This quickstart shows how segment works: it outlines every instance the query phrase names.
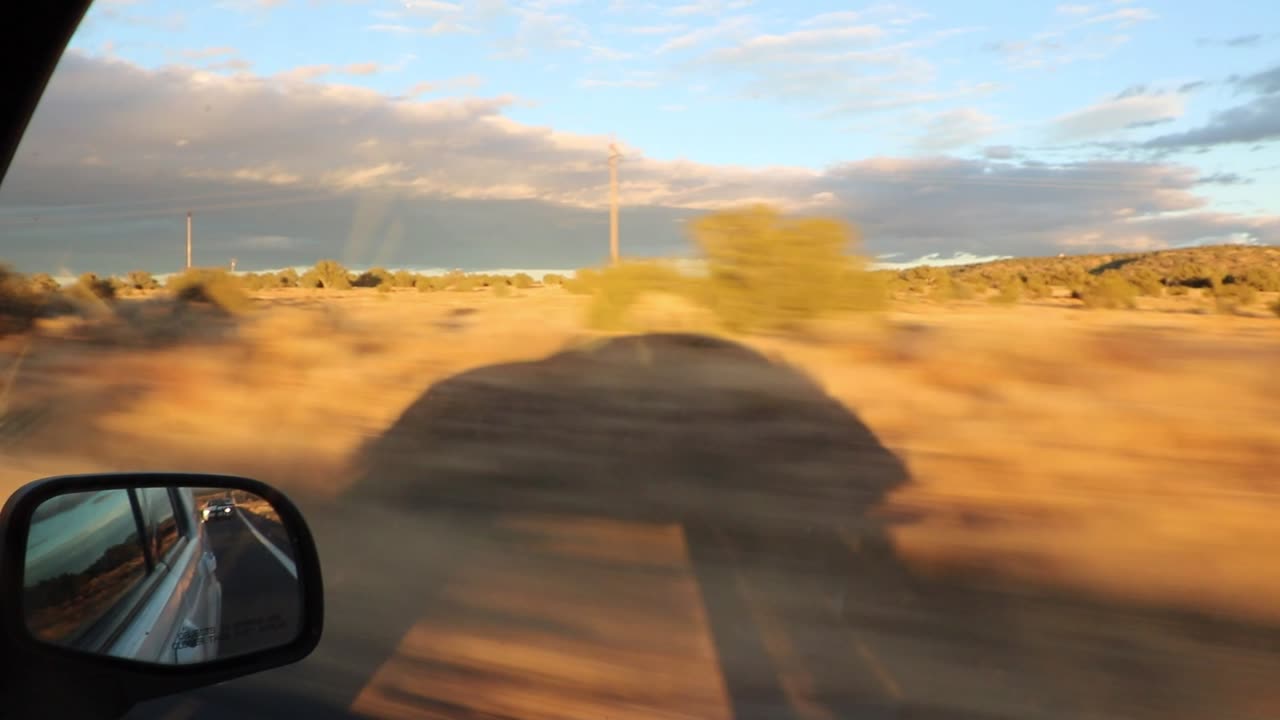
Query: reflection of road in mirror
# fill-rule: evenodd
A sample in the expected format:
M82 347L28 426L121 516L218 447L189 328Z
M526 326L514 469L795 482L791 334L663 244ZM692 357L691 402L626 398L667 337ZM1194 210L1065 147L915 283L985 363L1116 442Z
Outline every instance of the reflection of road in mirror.
M218 657L232 657L285 645L296 638L300 622L302 598L292 543L278 515L269 503L256 495L220 490L201 493L204 532L214 557L217 577L222 587L222 616L217 632Z
M66 494L46 500L31 517L24 569L24 613L28 630L39 640L88 653L160 663L191 664L284 646L296 638L302 612L301 589L289 534L272 506L260 497L239 491L180 488L126 488Z

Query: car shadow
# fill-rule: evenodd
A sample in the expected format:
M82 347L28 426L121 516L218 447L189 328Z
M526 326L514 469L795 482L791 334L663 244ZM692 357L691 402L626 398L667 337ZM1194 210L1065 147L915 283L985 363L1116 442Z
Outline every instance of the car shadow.
M1268 689L1280 670L1273 629L994 582L978 567L941 579L919 573L898 552L880 514L890 494L911 482L905 465L856 415L799 370L737 343L699 335L651 334L615 338L565 350L542 360L491 366L453 376L430 387L361 452L358 477L340 500L303 502L326 564L327 638L305 663L139 709L130 717L270 717L304 708L307 717L654 717L666 702L689 717L990 719L1036 717L1262 718L1280 716L1280 693ZM681 664L699 652L699 636L710 638L706 664Z

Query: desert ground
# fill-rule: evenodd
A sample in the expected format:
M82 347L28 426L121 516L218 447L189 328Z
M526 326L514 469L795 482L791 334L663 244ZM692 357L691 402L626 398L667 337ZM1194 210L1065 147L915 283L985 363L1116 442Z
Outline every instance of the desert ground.
M326 572L329 622L319 651L299 666L137 709L134 717L270 717L288 711L312 717L519 718L1280 718L1280 415L1280 322L1274 317L1200 314L1169 300L1137 311L1088 311L1051 299L1005 307L979 302L897 304L885 314L832 317L804 337L718 335L678 301L643 303L628 333L594 333L583 326L586 299L549 286L510 293L276 290L257 293L253 311L228 318L156 297L124 299L111 317L52 321L0 342L7 371L0 438L2 492L42 475L101 470L170 469L243 473L277 485L297 501L313 524Z

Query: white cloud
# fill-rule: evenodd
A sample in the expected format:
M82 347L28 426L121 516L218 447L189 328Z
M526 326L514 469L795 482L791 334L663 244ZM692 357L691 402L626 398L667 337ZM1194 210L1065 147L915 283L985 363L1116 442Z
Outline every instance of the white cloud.
M428 93L460 89L473 89L484 85L484 80L480 75L470 74L466 75L453 77L438 81L420 81L411 86L405 93L404 97L412 99Z
M402 0L402 4L405 9L412 11L419 11L437 13L458 13L462 11L461 5L453 2L447 2L443 0Z
M607 202L606 138L517 123L502 114L515 100L509 97L421 100L389 98L366 88L314 82L288 83L252 76L227 77L179 67L153 70L71 53L66 56L31 125L0 200L8 209L92 204L92 238L73 227L53 244L25 236L15 214L0 207L0 237L21 259L76 243L82 254L104 253L98 233L118 232L119 247L137 248L150 237L105 216L146 199L164 213L175 207L219 207L204 223L205 235L306 237L316 239L306 252L340 254L361 197L401 198L405 227L427 227L421 249L452 261L458 252L488 262L592 262L580 253L598 235ZM651 159L641 148L627 147L621 184L629 229L654 219L629 237L657 237L654 253L681 248L672 221L696 211L731 206L755 199L852 218L862 226L872 250L914 256L965 251L980 255L1042 253L1066 246L1092 249L1185 241L1246 232L1264 242L1280 242L1280 217L1235 215L1210 211L1199 191L1200 174L1189 167L1155 162L1079 162L1048 164L1016 160L880 157L840 163L821 171L792 167L747 167ZM933 116L941 129L964 127L944 143L977 141L995 121L975 110ZM49 122L58 117L85 118L86 123ZM478 204L521 199L521 205ZM172 240L163 226L155 242Z
M698 28L670 39L658 47L656 52L663 53L694 48L707 42L735 33L743 31L751 26L753 20L745 17L733 16L722 19L713 25Z
M641 71L630 72L625 78L586 78L579 81L579 85L584 88L652 88L658 85L654 73Z
M745 59L750 60L758 60L765 56L801 51L813 51L834 46L842 47L851 41L865 42L879 39L885 35L885 31L878 26L869 25L809 30L802 30L779 34L763 34L752 37L732 47L719 50L712 54L712 59L731 62Z
M1055 7L1055 12L1062 15L1079 16L1088 15L1094 11L1093 6L1078 4L1061 4Z
M628 59L634 57L634 54L603 46L591 46L589 49L589 57L594 60L609 61L616 61Z
M458 34L476 34L476 29L469 25L462 23L450 18L444 18L435 21L426 26L414 26L401 23L376 23L365 26L365 30L395 34L413 34L427 36L432 36Z
M1128 27L1143 22L1147 22L1157 19L1155 13L1146 8L1122 8L1120 9L1087 17L1083 22L1090 25L1109 23L1121 27Z
M187 49L179 51L179 55L184 58L191 59L205 59L238 54L238 49L228 46L217 46L197 49Z
M674 16L716 15L729 11L742 9L752 5L754 0L695 0L671 7L666 10L666 14Z
M1134 94L1105 100L1058 117L1051 122L1051 134L1057 140L1076 140L1098 136L1136 126L1153 122L1178 118L1183 114L1185 106L1185 96L1178 94Z
M653 25L631 26L625 28L624 32L640 35L667 35L681 32L687 29L687 26L679 24L666 24L664 25Z
M798 23L803 27L826 26L835 26L859 22L863 18L864 13L856 11L836 11L823 13L806 19Z
M916 148L929 152L935 152L953 149L973 144L993 135L1000 127L997 118L973 108L959 108L930 114L923 123L924 132L916 142Z

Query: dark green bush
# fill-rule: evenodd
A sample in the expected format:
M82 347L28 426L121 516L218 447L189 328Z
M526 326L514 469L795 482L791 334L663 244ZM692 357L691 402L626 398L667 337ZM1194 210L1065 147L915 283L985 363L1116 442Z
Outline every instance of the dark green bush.
M1031 273L1021 277L1026 295L1032 299L1042 299L1051 296L1052 290L1048 281L1043 275L1036 273Z
M624 328L627 313L645 293L668 293L695 297L693 282L680 274L673 266L657 261L624 261L593 273L592 299L588 309L588 324L596 329L615 330Z
M147 291L159 289L160 283L153 277L151 273L143 270L135 270L130 272L126 275L125 282L130 289L141 291Z
M292 268L287 268L275 274L276 286L287 288L299 287L299 276L296 270Z
M305 287L320 287L331 290L343 290L351 288L351 280L349 271L336 260L325 259L316 263L316 265L303 276L304 282L300 283Z
M1264 266L1245 269L1234 281L1249 286L1259 291L1266 292L1280 291L1280 272L1273 268Z
M476 278L471 276L465 276L454 279L449 286L449 290L456 292L473 292L480 284Z
M1238 308L1253 304L1257 299L1257 291L1252 286L1239 283L1215 283L1210 289L1210 293L1214 300L1215 308L1219 313L1234 313Z
M693 238L706 259L707 283L711 307L727 329L738 331L787 329L849 305L853 274L866 271L862 260L849 254L859 239L854 227L834 218L786 217L770 206L756 205L746 208L715 213L697 219L690 224Z
M394 277L387 269L376 267L359 274L356 278L352 285L356 287L367 288L375 288L384 285L391 286L394 282Z
M1116 271L1107 271L1090 283L1075 291L1074 295L1084 303L1084 307L1108 309L1130 309L1136 307L1136 300L1139 290Z
M47 273L37 273L29 277L29 284L31 289L35 292L42 295L47 295L59 291L61 287L57 280ZM0 273L4 273L5 277L13 274L0 266Z
M191 268L180 274L171 277L167 287L178 301L211 305L229 314L240 314L252 308L252 302L237 279L221 268Z
M1005 279L1000 286L997 293L990 298L990 302L998 304L1015 304L1022 298L1023 290L1022 281L1015 276Z
M566 290L573 294L585 295L592 294L599 283L601 271L596 269L586 268L577 270L572 278L566 279L563 283Z
M74 293L82 298L94 298L104 301L114 300L116 293L116 287L111 278L101 278L94 273L89 272L81 274L72 289Z
M41 314L45 301L52 293L40 290L37 284L6 266L0 264L0 336L28 331Z

